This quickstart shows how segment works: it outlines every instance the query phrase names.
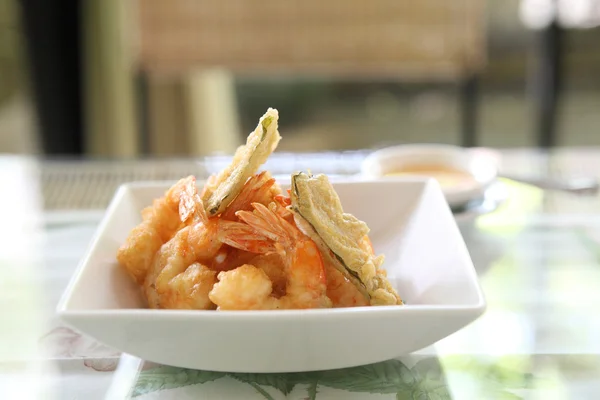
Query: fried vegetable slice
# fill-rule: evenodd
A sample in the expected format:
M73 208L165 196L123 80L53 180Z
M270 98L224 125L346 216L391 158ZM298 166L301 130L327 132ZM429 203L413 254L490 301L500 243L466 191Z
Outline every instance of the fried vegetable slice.
M371 305L399 305L403 304L401 299L388 280L384 270L379 269L385 260L383 255L375 256L369 243L368 238L369 229L367 225L352 215L344 212L339 198L333 187L326 176L321 174L316 176L302 172L291 175L291 208L295 215L296 223L319 247L323 255L330 258L334 266L370 299Z
M248 179L257 172L277 146L281 138L278 129L278 111L270 107L261 118L256 128L248 137L245 145L240 146L236 151L231 164L218 174L216 178L208 182L203 193L202 200L209 217L218 215L235 199Z

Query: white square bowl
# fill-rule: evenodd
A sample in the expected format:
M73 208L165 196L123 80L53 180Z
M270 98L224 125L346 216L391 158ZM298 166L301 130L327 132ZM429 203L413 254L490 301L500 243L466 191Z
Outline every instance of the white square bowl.
M140 210L164 193L171 183L159 182L127 184L118 189L90 247L65 292L57 310L61 318L75 329L119 350L153 362L188 368L234 372L289 372L343 368L387 360L428 346L469 324L484 312L485 303L470 256L442 192L436 180L399 178L367 181L336 181L334 185L346 211L365 221L371 229L370 236L377 254L384 253L389 278L407 305L401 306L367 307L317 310L229 311L152 310L145 308L139 289L119 266L115 255L131 229L141 221Z

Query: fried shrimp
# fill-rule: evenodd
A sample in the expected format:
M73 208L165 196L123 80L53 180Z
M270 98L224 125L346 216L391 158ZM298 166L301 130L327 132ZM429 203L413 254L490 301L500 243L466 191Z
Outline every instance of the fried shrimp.
M169 290L160 297L160 308L179 309L215 309L214 304L208 299L208 294L216 281L216 272L201 263L193 263L183 272L173 277L169 283Z
M285 193L268 171L259 171L282 139L278 131L279 113L270 107L247 138L246 143L237 149L231 163L220 172L209 177L200 189L194 176L189 176L178 181L150 206L142 210L140 224L132 229L116 256L121 267L137 284L151 309L242 310L300 309L388 305L403 305L402 301L388 280L383 266L384 256L375 254L366 223L344 212L339 198L326 176L297 173L291 175L291 187Z
M120 264L138 284L143 283L149 268L156 253L164 243L168 241L174 235L181 225L181 220L179 216L180 208L180 200L183 193L189 192L191 186L195 186L195 179L192 175L180 180L167 191L163 197L154 201L152 206L145 208L142 212L142 222L131 231L125 242L119 249L117 253L117 259ZM182 210L185 217L185 205Z
M280 254L276 253L269 253L265 254L258 254L260 255L253 254L253 258L246 263L255 266L263 271L272 283L272 295L277 298L282 297L286 292L286 285L287 281L285 264Z
M224 245L215 256L210 266L211 269L218 272L223 271L229 271L249 262L257 256L255 254L226 245Z
M331 299L333 307L344 307L365 306L369 305L369 299L347 278L342 274L334 264L330 261L328 257L323 257L327 281L327 296ZM291 198L281 195L279 195L274 198L279 205L277 209L278 214L289 222L295 223L293 214L289 209L291 205ZM291 192L288 189L288 194Z
M241 192L230 204L226 210L219 216L224 220L238 221L238 217L234 214L238 211L246 210L247 211L252 210L251 203L255 202L267 205L273 201L276 197L281 195L281 190L279 186L267 171L262 172L253 176L246 182ZM248 262L257 255L235 248L226 245L222 247L214 259L210 267L214 270L219 271L225 271L234 269Z
M212 286L214 276L206 273L205 269L212 271L209 266L223 245L221 237L229 234L228 232L233 229L236 234L257 235L248 227L236 222L216 219L212 220L201 221L185 227L178 231L176 235L159 249L144 284L144 289L150 308L187 308L186 303L180 304L172 300L183 299L193 299L194 304L203 304L209 306L205 292L201 291L196 292L196 296L205 295L203 299L192 296L196 284L203 284L206 282L185 283L187 277L196 278L194 274L187 274L187 270L192 264L199 263L203 266L198 277L210 278Z
M224 212L219 216L223 219L228 220L237 220L235 213L239 211L252 211L251 203L256 202L264 205L268 205L273 201L275 197L281 195L281 190L279 186L266 170L249 178L245 183L240 192L232 201Z
M343 274L339 271L336 265L332 263L329 257L323 257L324 264L327 280L327 296L331 299L333 307L344 307L369 306L369 298L364 294ZM274 198L280 206L277 213L290 222L295 223L293 214L289 209L291 205L291 198L279 195Z
M279 215L287 221L294 224L293 219L294 221L293 213L288 209L291 204L291 199L283 195L280 194L274 197L275 202L280 206L276 210L277 214Z
M147 275L144 284L144 289L150 308L189 308L190 304L197 306L211 307L211 303L208 299L206 291L196 289L198 285L209 285L205 281L195 283L194 279L204 278L209 280L211 286L215 278L206 271L214 262L223 246L222 236L228 236L233 229L238 235L256 235L249 226L231 221L227 221L219 217L209 218L206 213L195 186L181 193L180 204L180 217L187 225L178 231L175 236L162 246L157 252L150 271ZM240 208L248 208L254 199L260 199L264 201L264 195L270 191L274 181L263 173L249 179L239 196L242 199L235 204ZM187 273L188 266L198 262L203 268L197 273ZM186 282L186 278L190 278L193 282Z
M368 297L366 296L330 262L328 258L323 257L327 279L327 295L331 300L334 307L347 307L368 306L370 303Z
M231 246L247 251L260 254L276 253L282 258L286 280L285 294L278 298L273 294L273 284L266 271L254 265L246 264L231 271L219 272L218 281L209 294L209 298L217 305L219 310L282 309L322 308L331 307L331 301L326 294L326 278L321 256L314 242L275 212L276 206L273 202L270 209L259 203L253 203L254 212L240 211L235 214L256 231L254 235L248 235L244 232L239 233L232 229L222 240Z

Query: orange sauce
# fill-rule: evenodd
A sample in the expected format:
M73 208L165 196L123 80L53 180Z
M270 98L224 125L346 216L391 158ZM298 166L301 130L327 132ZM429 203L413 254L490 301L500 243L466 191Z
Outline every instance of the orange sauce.
M425 176L433 178L437 180L442 188L461 187L476 185L476 181L472 174L446 165L430 165L407 165L393 171L386 173L385 176Z

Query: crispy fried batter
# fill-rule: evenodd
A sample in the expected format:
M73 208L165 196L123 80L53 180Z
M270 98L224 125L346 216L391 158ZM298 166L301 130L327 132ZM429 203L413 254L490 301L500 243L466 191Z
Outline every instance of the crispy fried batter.
M238 148L230 165L226 168L212 181L210 186L206 188L202 199L209 217L218 215L235 199L248 179L257 172L277 146L281 138L278 129L278 111L270 107L261 118L255 130L248 136L246 144Z
M314 176L304 173L292 174L291 207L295 214L295 219L298 226L319 245L322 254L362 291L369 296L372 305L385 305L402 304L402 301L385 276L385 271L380 269L384 259L383 255L375 256L366 239L369 232L367 225L352 215L344 212L339 198L333 187L325 175Z

